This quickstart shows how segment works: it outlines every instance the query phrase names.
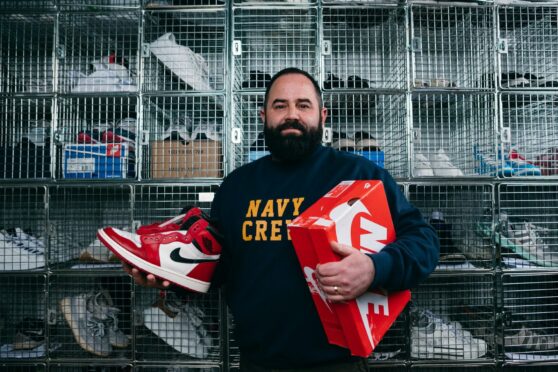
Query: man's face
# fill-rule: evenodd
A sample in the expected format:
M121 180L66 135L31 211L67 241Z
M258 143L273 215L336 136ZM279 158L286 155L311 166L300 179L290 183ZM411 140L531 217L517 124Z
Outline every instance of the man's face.
M280 77L275 81L269 92L267 106L259 112L264 125L264 131L266 143L273 157L279 160L291 162L299 160L310 154L317 144L321 142L323 127L327 114L327 109L320 107L318 98L312 82L302 74L288 74Z

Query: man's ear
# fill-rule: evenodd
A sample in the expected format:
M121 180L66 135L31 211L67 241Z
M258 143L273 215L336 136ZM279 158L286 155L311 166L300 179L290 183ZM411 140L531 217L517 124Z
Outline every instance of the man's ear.
M321 121L322 129L325 125L325 124L328 114L328 110L325 106L321 108Z
M261 108L259 112L261 121L264 123L265 123L265 109L263 108Z

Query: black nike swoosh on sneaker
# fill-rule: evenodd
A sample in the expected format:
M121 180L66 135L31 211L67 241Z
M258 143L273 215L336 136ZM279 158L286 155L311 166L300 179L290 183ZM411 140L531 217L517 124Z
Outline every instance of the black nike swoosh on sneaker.
M218 260L216 259L191 259L182 257L179 253L180 249L181 248L176 248L171 252L170 257L173 261L181 263L185 263L192 264L196 263L213 262Z

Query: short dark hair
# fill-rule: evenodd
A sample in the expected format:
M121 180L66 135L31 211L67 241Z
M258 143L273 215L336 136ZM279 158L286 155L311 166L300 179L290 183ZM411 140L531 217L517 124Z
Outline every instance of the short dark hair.
M289 67L284 69L283 69L276 73L270 80L267 86L263 105L264 109L267 107L269 93L275 81L280 77L284 75L291 74L299 74L304 76L309 79L314 87L318 99L319 107L322 108L323 106L323 102L321 94L321 90L319 85L315 79L307 72L298 68L294 67Z

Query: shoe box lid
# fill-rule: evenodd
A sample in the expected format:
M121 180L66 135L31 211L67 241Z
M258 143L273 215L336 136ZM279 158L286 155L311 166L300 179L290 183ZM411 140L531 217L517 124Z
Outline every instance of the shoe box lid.
M342 303L330 303L318 286L314 272L317 264L337 261L341 258L331 250L330 242L334 241L354 247L364 253L377 253L387 244L395 240L395 233L382 181L375 180L365 181L343 181L336 186L289 224L288 228L296 253L305 276L314 302L329 342L350 349L352 355L365 357L369 356L402 311L410 299L410 290L386 293L381 290L368 291L353 300Z

